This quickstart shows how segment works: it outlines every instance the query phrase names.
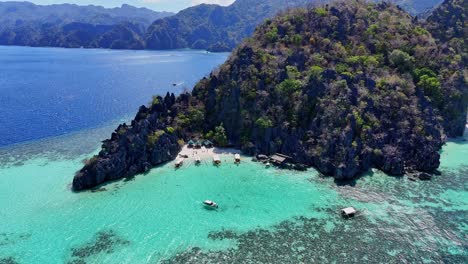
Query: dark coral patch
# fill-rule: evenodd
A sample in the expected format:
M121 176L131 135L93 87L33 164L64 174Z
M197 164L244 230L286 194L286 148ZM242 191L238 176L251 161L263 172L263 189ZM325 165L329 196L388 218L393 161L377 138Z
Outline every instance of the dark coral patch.
M3 258L0 258L0 264L18 264L18 262L12 257L7 257Z
M127 245L131 242L120 237L113 231L109 230L110 231L102 231L97 233L95 237L94 241L85 244L79 247L73 248L71 251L71 255L72 259L67 263L72 264L81 264L85 263L88 258L101 254L110 254L114 252L116 248Z

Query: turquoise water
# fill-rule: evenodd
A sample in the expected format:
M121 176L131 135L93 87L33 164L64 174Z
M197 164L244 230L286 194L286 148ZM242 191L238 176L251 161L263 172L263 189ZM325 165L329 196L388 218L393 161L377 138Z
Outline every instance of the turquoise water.
M467 263L468 196L466 179L468 175L468 143L460 140L447 143L442 154L442 175L426 182L412 182L406 179L386 176L376 170L358 180L353 185L339 186L329 178L321 178L315 170L300 173L264 167L245 158L239 166L232 164L232 157L223 156L224 161L219 168L206 161L198 167L187 161L181 169L175 170L172 163L154 169L148 174L112 183L93 191L78 193L70 192L70 185L74 172L82 166L82 160L99 147L98 140L109 132L111 126L0 150L0 263L208 263L256 263L338 262L437 263ZM360 210L360 215L350 221L339 218L338 210L351 204ZM215 200L221 207L216 211L205 210L200 203L206 199Z
M167 52L41 49L0 46L0 147L0 164L0 264L25 263L69 263L80 264L89 263L342 263L368 262L373 263L468 263L468 196L466 180L468 176L468 143L461 139L447 143L442 152L442 174L427 182L413 182L404 177L394 178L373 170L349 185L338 185L330 178L323 178L313 169L306 172L296 172L266 168L245 158L238 167L232 163L233 157L223 156L224 162L219 168L206 161L200 167L187 162L177 171L171 163L152 170L147 174L111 183L89 192L72 193L70 186L74 173L83 166L83 160L98 151L101 141L107 138L118 123L128 121L136 109L155 93L181 92L227 58L227 54L210 54L200 51L173 51ZM339 209L354 205L360 212L356 218L344 221L339 215ZM200 203L206 199L215 200L221 207L216 211L206 210ZM184 82L182 86L172 87L171 82Z

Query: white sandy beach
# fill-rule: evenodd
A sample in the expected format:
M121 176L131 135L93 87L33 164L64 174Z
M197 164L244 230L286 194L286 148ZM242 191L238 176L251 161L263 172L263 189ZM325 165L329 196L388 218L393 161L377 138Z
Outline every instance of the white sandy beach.
M189 148L186 144L179 153L179 157L188 156L187 160L192 160L194 161L197 156L202 160L213 160L213 156L218 155L222 161L223 162L235 161L234 160L234 155L237 154L241 154L241 151L237 149L229 148L207 148L203 147L199 149L191 148Z

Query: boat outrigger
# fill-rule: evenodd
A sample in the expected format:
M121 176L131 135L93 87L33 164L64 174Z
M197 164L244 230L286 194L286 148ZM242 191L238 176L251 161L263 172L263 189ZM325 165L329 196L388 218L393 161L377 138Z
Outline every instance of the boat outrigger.
M206 206L204 207L212 208L216 208L214 209L218 208L218 204L210 200L206 200L202 203Z

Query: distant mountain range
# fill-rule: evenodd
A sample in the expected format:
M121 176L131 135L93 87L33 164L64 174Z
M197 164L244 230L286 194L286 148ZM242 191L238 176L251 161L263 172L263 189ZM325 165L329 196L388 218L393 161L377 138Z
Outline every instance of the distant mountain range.
M149 27L146 39L147 49L165 49L184 48L205 49L213 51L230 51L245 38L251 35L254 31L256 27L266 19L272 17L280 11L290 8L332 2L325 0L271 0L267 1L247 0L237 0L232 5L225 7L214 5L208 5L204 4L186 9L173 16L157 20ZM410 13L414 15L424 12L440 4L443 0L393 0L392 2L399 5Z
M65 4L42 6L27 2L0 2L0 45L39 46L67 47L106 48L141 49L145 47L144 41L141 37L152 22L156 20L174 14L167 12L158 12L144 8L138 8L128 5L110 9L98 6L81 6L70 4Z
M42 6L26 2L0 2L0 45L39 46L66 47L73 48L81 47L90 48L135 49L173 49L182 48L205 49L212 51L230 51L245 38L251 35L259 24L283 10L299 6L330 2L326 0L271 0L267 1L249 0L238 0L228 6L211 5L203 4L185 9L176 14L165 12L156 12L149 9L123 5L122 7L109 9L97 6L80 6L69 4ZM443 0L391 0L414 15L426 12L439 4Z
M223 6L203 4L186 9L173 16L158 20L153 23L148 30L146 41L148 49L166 49L183 48L206 49L214 51L226 51L231 50L246 37L252 34L256 26L263 22L267 18L272 17L280 11L291 7L302 6L312 3L326 2L327 1L305 0L292 0L288 1L282 0L258 1L252 0L237 0L232 5L224 7Z

